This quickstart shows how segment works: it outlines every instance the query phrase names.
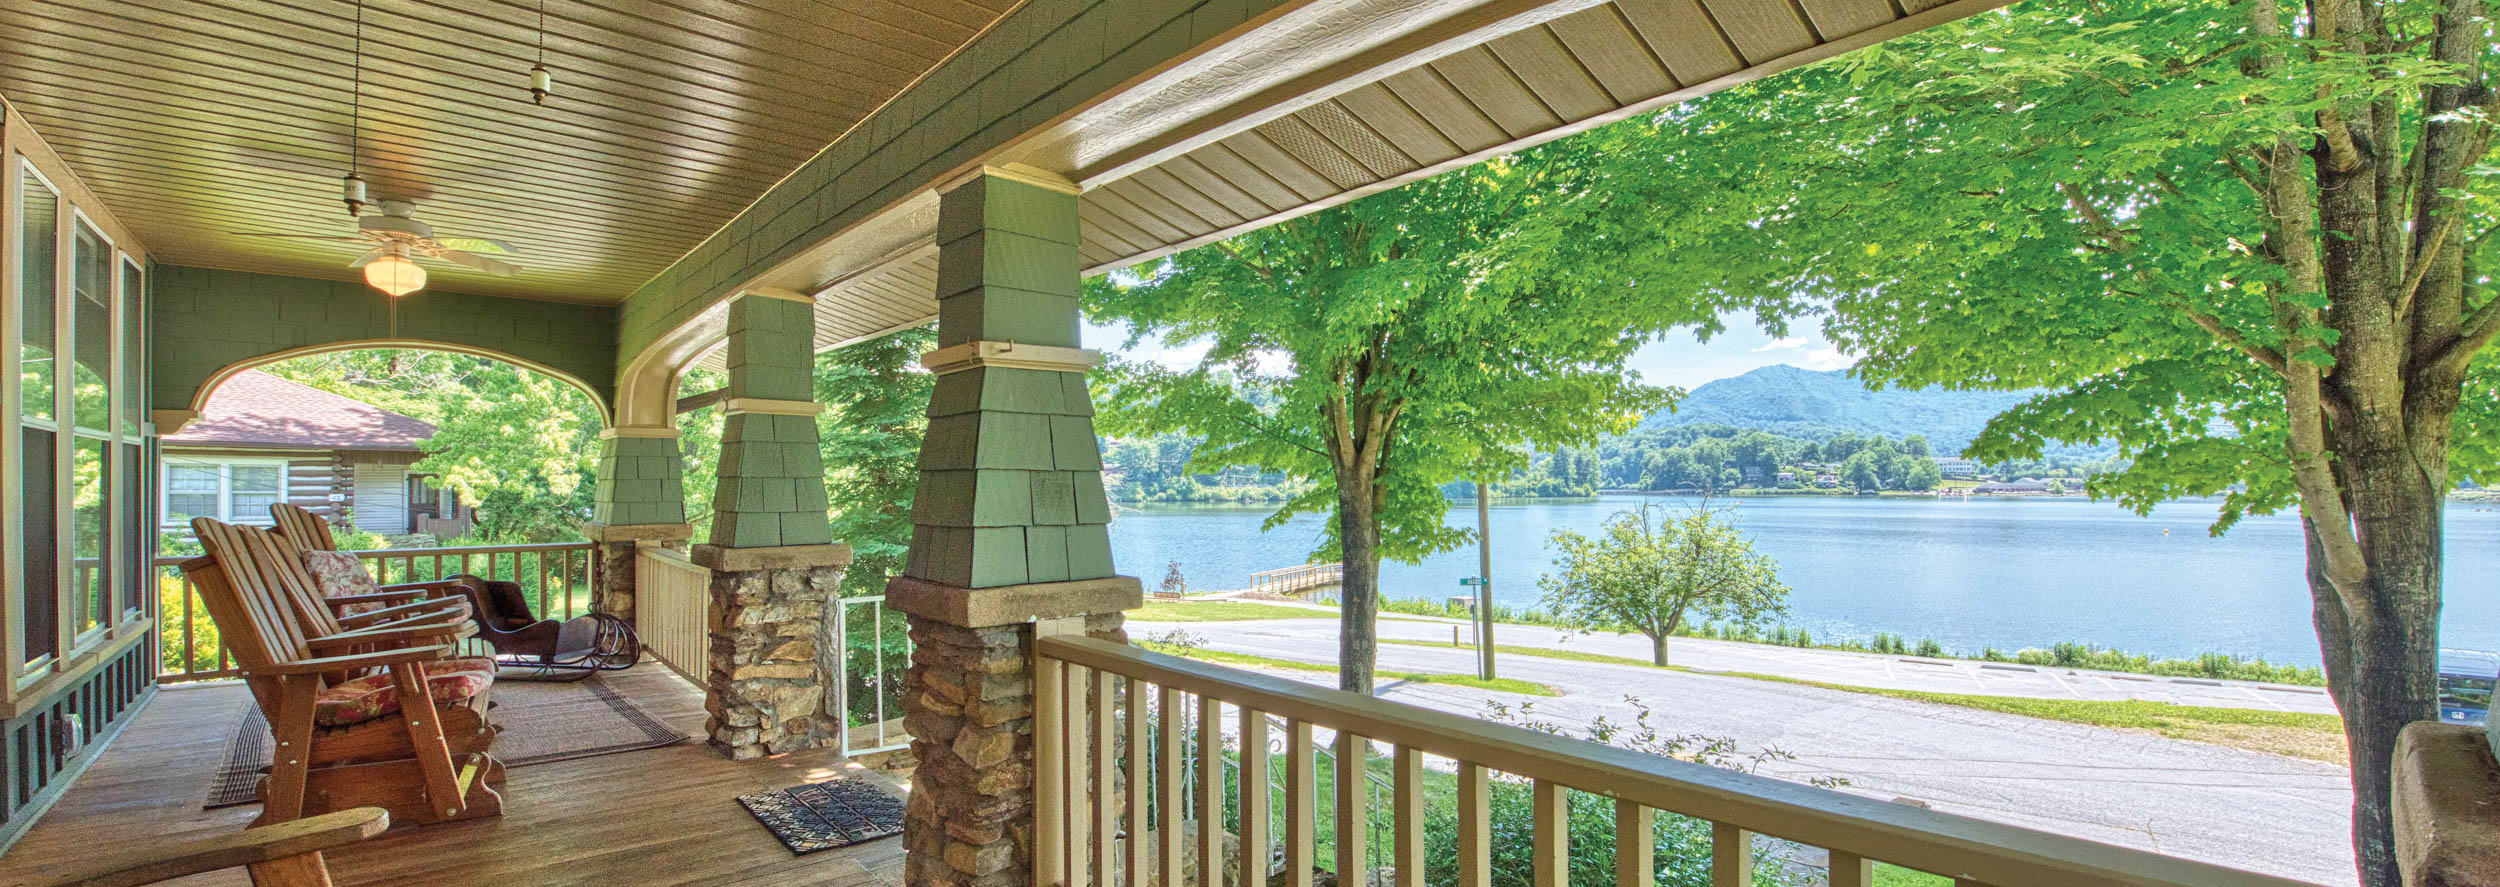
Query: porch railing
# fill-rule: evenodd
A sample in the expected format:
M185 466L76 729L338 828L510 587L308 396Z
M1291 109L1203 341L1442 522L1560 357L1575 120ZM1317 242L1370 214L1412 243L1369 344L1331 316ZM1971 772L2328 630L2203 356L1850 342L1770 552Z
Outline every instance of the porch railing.
M534 612L545 618L569 619L589 611L600 565L591 542L578 542L370 550L354 552L381 585L425 581L463 574L519 583ZM178 567L185 555L155 558L159 596L161 664L159 682L172 683L234 677L238 672L194 586Z
M1202 860L1198 885L1223 886L1223 829L1203 826L1190 835L1182 822L1233 823L1243 884L1264 884L1278 837L1287 887L1311 887L1315 867L1334 869L1341 884L1370 884L1372 828L1386 819L1388 866L1398 887L1423 887L1426 864L1455 867L1459 887L1486 887L1495 880L1495 790L1532 797L1529 856L1535 887L1564 887L1572 877L1572 793L1599 796L1615 813L1611 869L1616 887L1655 887L1657 870L1660 812L1706 827L1709 880L1716 887L1749 887L1755 866L1782 863L1756 835L1830 851L1830 887L1869 887L1877 861L1950 877L1958 887L2295 887L2299 882L1995 823L1490 722L1159 654L1089 638L1046 622L1036 643L1036 881L1043 887L1182 884L1187 859ZM1284 719L1282 835L1270 831L1268 792L1224 792L1228 753L1237 759L1240 786L1269 782L1271 715ZM1455 804L1455 846L1427 846L1427 797ZM1387 746L1392 796L1386 811L1375 810L1366 787L1375 743ZM1316 730L1336 733L1330 808L1322 808ZM1326 813L1333 813L1333 861L1317 855ZM1516 861L1518 848L1506 845L1500 856Z
M636 551L634 618L645 648L672 668L700 685L708 667L707 653L710 570L692 562L676 550L644 546Z

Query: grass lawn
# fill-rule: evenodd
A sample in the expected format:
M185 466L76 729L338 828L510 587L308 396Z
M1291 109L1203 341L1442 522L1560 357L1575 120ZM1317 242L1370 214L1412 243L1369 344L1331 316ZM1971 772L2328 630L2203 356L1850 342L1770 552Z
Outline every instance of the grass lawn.
M1540 683L1514 679L1499 678L1489 681L1468 675L1379 670L1375 673L1378 678L1444 685L1459 686L1537 696L1554 697L1562 695L1554 687ZM1205 661L1313 672L1336 673L1336 666L1271 658L1249 654L1199 648L1184 648L1149 641L1142 641L1140 645L1157 652Z
M2169 737L2340 764L2348 761L2340 719L2333 715L2192 706L2146 701L2060 700L1869 688L1755 673L1705 672L1718 675L1793 684L2104 727L2145 731ZM1569 650L1497 645L1500 654L1656 668L1649 660ZM1446 647L1443 643L1383 639L1383 644Z

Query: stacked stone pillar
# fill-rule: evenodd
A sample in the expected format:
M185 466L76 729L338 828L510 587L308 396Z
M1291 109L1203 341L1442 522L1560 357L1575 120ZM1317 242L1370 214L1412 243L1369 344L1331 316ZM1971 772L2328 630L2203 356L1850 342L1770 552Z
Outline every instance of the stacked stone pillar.
M1042 176L990 168L952 184L940 195L939 348L923 360L937 375L913 512L914 533L905 575L889 583L887 603L909 615L914 650L906 685L905 722L918 764L906 822L906 882L918 887L1025 887L1034 883L1034 639L1037 632L1081 632L1121 641L1121 612L1141 603L1140 583L1114 573L1107 536L1108 512L1084 375L1096 356L1078 349L1078 198L1074 186Z
M707 739L735 760L838 744L843 725L833 703L842 645L834 633L839 584L851 550L831 540L812 380L813 301L793 293L746 293L732 299L729 311L727 399L710 541L694 548L693 560L711 570L707 688Z
M600 580L593 592L593 610L631 621L634 617L635 551L641 544L680 545L692 535L685 518L682 462L675 428L663 426L622 426L603 430L597 463L593 522L584 529L589 539L597 544L601 567Z

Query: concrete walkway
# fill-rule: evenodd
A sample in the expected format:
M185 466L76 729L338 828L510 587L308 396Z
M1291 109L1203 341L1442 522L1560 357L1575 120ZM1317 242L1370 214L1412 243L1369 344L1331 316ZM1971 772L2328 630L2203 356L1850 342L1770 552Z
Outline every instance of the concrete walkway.
M1383 684L1383 697L1474 717L1486 714L1488 702L1531 703L1536 718L1579 727L1601 716L1622 724L1635 715L1634 697L1650 705L1661 732L1730 738L1743 750L1777 749L1795 758L1765 762L1758 772L1801 781L1817 776L1845 777L1850 793L1931 805L1934 809L2341 887L2356 882L2348 836L2350 789L2344 770L2332 765L2144 734L1772 682L1624 665L1513 656L1501 660L1501 675L1549 684L1564 693L1558 698L1528 697L1447 685ZM1145 638L1177 629L1199 636L1213 649L1334 665L1337 633L1333 619L1184 623L1132 622L1132 637ZM1472 674L1473 649L1382 645L1378 664L1385 670ZM1384 621L1384 636L1449 639L1446 625ZM1280 675L1317 684L1333 684L1328 674L1279 670ZM1855 666L1868 680L1885 672L1879 663ZM1527 643L1532 637L1501 636L1502 643ZM1701 658L1700 641L1679 648ZM1596 638L1571 638L1564 645L1578 646Z

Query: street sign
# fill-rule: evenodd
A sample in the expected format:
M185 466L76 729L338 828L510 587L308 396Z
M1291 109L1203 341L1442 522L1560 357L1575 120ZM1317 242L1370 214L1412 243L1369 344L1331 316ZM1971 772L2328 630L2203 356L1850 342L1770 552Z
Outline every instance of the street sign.
M1482 586L1490 584L1488 579L1480 577L1465 577L1460 580L1461 586Z

